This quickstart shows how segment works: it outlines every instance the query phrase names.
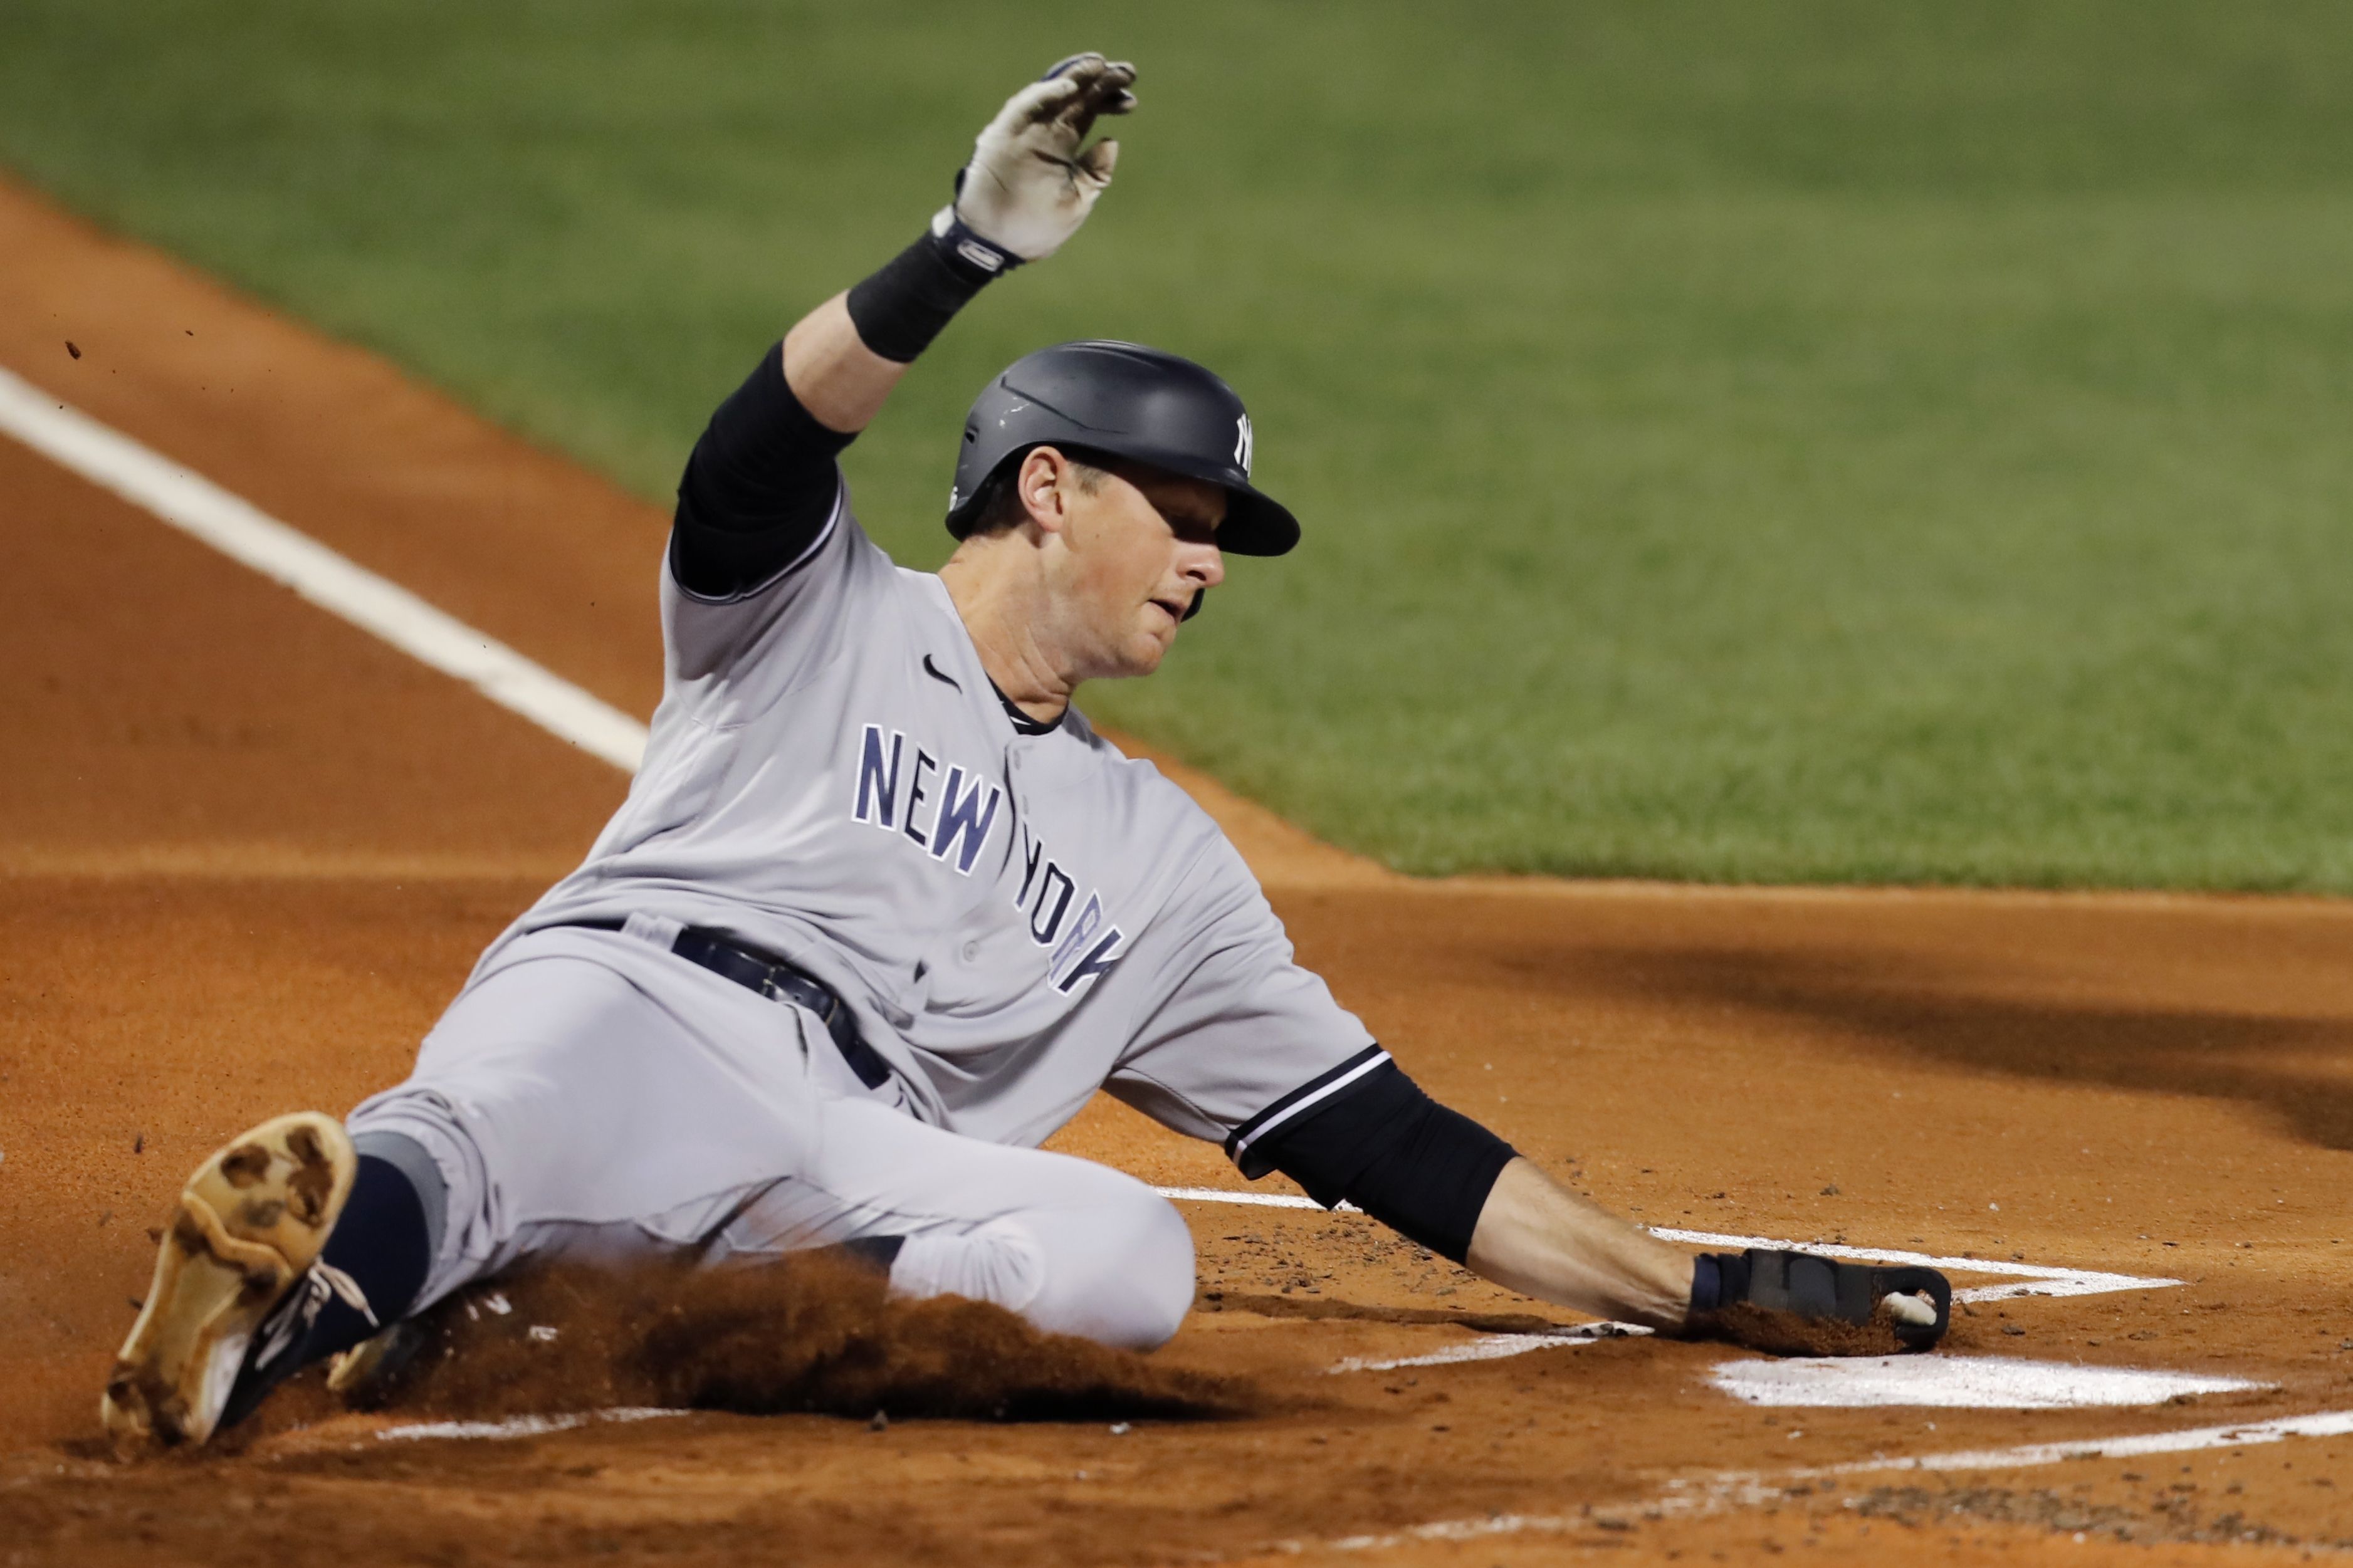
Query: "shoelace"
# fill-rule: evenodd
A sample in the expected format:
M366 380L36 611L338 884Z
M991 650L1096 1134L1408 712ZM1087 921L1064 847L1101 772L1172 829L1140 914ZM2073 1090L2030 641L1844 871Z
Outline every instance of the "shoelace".
M329 1300L338 1299L364 1316L372 1330L381 1326L362 1288L349 1273L322 1261L315 1262L260 1328L261 1343L248 1363L256 1369L266 1367L308 1333Z

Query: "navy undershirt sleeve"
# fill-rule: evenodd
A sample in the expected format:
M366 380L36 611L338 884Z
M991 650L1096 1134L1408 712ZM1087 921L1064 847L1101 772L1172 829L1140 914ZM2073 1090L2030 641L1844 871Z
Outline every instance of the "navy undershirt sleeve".
M802 557L819 536L833 512L840 482L835 458L854 437L822 426L794 395L782 372L781 342L764 355L749 378L717 408L691 456L681 481L670 547L671 572L681 586L704 598L727 598L757 588Z
M855 437L822 426L795 395L783 374L781 342L768 352L746 381L719 406L696 446L681 483L670 549L671 573L681 586L702 597L726 599L758 589L799 562L819 540L839 500L838 456ZM957 254L949 238L925 232L892 261L849 290L846 308L861 342L881 358L911 363L993 277Z
M1385 1060L1250 1145L1245 1174L1280 1169L1327 1208L1345 1199L1410 1239L1459 1264L1465 1258L1482 1209L1499 1174L1517 1153L1508 1143L1475 1121L1435 1101L1391 1061Z

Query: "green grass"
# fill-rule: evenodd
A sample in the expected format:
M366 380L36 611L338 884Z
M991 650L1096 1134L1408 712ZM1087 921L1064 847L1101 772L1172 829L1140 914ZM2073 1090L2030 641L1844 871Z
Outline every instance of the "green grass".
M1475 868L1707 878L2353 889L2353 12L2330 3L1517 5L1211 3L1170 6L253 0L11 0L0 12L0 159L93 216L179 251L332 331L377 346L504 422L662 496L709 407L792 317L911 237L1001 94L1068 47L1098 45L1144 68L1118 188L1065 255L996 288L927 357L849 463L868 525L906 562L935 563L955 421L989 372L1038 342L1095 333L1155 341L1217 365L1253 404L1262 480L1303 515L1308 542L1282 563L1243 562L1159 679L1092 690L1090 711L1166 742L1320 834L1419 872Z

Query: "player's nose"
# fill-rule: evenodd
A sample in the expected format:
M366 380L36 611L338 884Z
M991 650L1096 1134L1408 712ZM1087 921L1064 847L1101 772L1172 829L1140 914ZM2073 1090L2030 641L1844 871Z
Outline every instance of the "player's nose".
M1222 552L1213 543L1205 543L1193 547L1182 566L1182 574L1189 585L1198 588L1215 587L1222 583L1225 574Z

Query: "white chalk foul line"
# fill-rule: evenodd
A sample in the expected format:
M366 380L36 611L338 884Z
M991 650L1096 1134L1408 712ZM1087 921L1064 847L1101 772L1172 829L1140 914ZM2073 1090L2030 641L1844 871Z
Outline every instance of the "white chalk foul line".
M1955 1292L1956 1300L1992 1300L2035 1295L2063 1297L2178 1287L2185 1282L2178 1279L2132 1276L2121 1273L1849 1246L1842 1244L1802 1243L1761 1237L1648 1226L1662 1240L1726 1247L1782 1249L1864 1261L1934 1268L1947 1272L1973 1272L2021 1276L2038 1283L1978 1287Z
M2141 1277L2112 1272L1814 1242L1797 1242L1765 1237L1663 1227L1645 1227L1662 1240L1720 1247L1782 1249L1862 1261L1935 1268L1946 1271L2021 1276L2032 1282L1978 1287L1955 1291L1956 1300L1993 1300L2036 1295L2061 1297L2179 1287L2183 1281L2172 1278ZM1161 1196L1178 1201L1208 1202L1313 1210L1321 1206L1303 1195L1198 1187L1155 1187Z
M1501 1359L1544 1349L1576 1346L1612 1339L1647 1335L1653 1331L1640 1325L1604 1321L1541 1333L1497 1333L1448 1346L1432 1353L1389 1359L1345 1358L1328 1370L1333 1373L1389 1370Z
M655 1407L617 1407L592 1412L543 1415L522 1415L494 1421L455 1421L412 1424L381 1429L374 1435L380 1441L459 1440L510 1440L543 1436L575 1429L595 1422L627 1423L690 1415L690 1411Z
M1301 1209L1320 1209L1322 1205L1304 1196L1293 1194L1245 1192L1228 1189L1195 1187L1155 1187L1154 1192L1172 1201L1210 1202L1241 1205ZM1344 1200L1337 1207L1342 1212L1362 1212Z
M2256 1422L2109 1437L2028 1445L2004 1449L1967 1450L1871 1459L1791 1472L1795 1477L1833 1477L1894 1470L1954 1471L2025 1468L2084 1459L2127 1458L2275 1443L2292 1437L2320 1437L2353 1435L2353 1410L2341 1410Z
M426 664L474 688L491 700L617 768L634 773L642 758L648 732L638 721L398 585L356 564L226 489L0 368L0 429L67 468Z

